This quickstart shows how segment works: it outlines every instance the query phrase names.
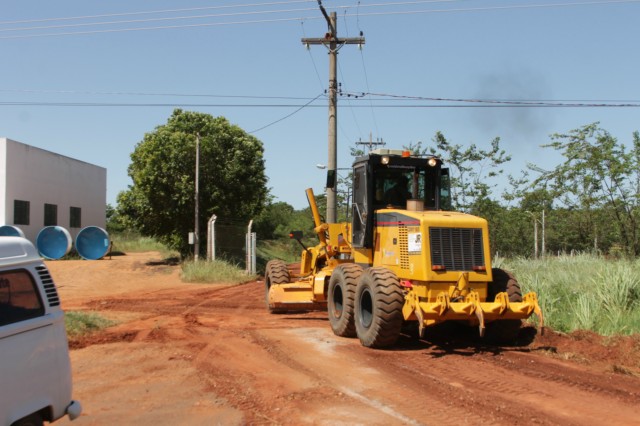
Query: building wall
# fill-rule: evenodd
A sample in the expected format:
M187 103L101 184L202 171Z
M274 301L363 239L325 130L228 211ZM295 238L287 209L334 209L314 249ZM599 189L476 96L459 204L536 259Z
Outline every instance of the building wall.
M4 195L0 200L5 205L0 210L4 212L3 224L14 225L23 230L26 237L34 243L38 233L44 226L44 203L57 205L57 225L66 228L74 239L81 228L88 226L98 226L104 228L106 224L106 169L101 167L7 139L0 138L0 169L4 182ZM29 225L20 225L14 224L14 200L30 201ZM77 207L81 209L81 220L80 227L70 227L70 207ZM4 171L2 167L2 153L4 153Z
M4 224L8 224L7 219L7 209L5 205L6 195L6 139L0 138L0 225Z

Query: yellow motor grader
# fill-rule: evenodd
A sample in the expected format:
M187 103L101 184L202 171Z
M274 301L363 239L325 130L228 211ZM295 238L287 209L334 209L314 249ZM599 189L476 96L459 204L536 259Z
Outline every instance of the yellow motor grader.
M480 335L485 335L485 325L511 335L518 330L522 320L536 314L542 327L542 313L535 293L522 294L518 283L510 273L491 266L487 220L472 215L451 211L449 174L439 158L412 156L410 152L382 149L356 159L353 165L351 220L346 223L323 223L311 188L307 193L319 242L316 246L303 249L299 266L287 265L283 260L272 260L267 263L265 275L267 307L273 313L306 310L327 310L331 326L336 336L358 337L363 346L377 348L390 346L396 342L404 325L417 324L421 337L426 327L447 321L463 321L479 327ZM295 231L290 234L300 242L301 232Z

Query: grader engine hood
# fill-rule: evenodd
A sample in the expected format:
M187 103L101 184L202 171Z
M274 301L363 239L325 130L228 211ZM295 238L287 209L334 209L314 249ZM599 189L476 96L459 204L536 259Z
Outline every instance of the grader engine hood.
M485 282L492 281L487 220L458 212L428 211L415 212L383 209L376 212L374 251L374 266L384 266L393 270L399 276L411 280L436 282L457 281L464 272L470 281Z

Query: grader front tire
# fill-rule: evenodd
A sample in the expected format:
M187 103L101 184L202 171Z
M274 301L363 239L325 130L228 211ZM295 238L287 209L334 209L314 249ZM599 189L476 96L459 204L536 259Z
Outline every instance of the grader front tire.
M344 337L356 337L356 332L354 317L354 303L356 289L358 281L362 273L362 268L356 264L341 264L333 271L329 282L328 293L328 315L332 330L337 336Z
M268 262L266 266L265 277L265 295L267 307L270 313L279 313L283 311L275 308L269 303L269 291L272 285L286 284L290 282L290 277L286 262L276 259Z
M404 303L404 296L397 277L392 271L382 267L375 267L367 270L362 274L356 290L355 307L355 315L356 333L363 346L373 348L381 348L393 345L398 339L403 322L402 308Z

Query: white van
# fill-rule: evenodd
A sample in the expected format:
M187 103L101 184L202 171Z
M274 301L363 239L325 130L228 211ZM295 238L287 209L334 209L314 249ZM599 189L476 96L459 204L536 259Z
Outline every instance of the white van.
M66 415L73 420L81 414L80 403L71 399L72 388L70 363L64 317L55 285L49 272L33 245L27 239L16 237L0 237L0 425L42 425L44 421L52 422Z

